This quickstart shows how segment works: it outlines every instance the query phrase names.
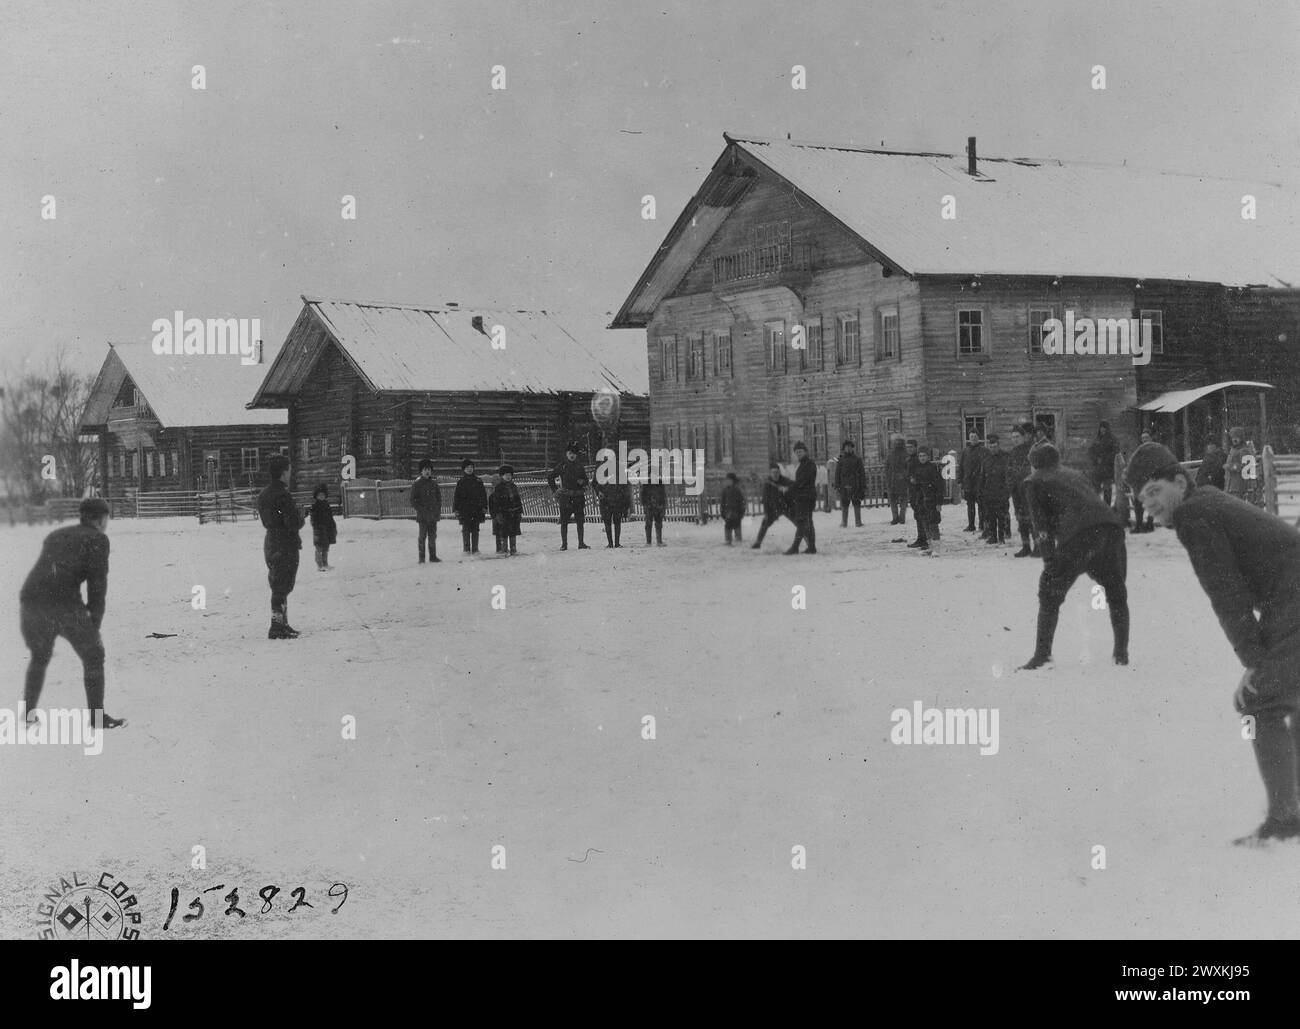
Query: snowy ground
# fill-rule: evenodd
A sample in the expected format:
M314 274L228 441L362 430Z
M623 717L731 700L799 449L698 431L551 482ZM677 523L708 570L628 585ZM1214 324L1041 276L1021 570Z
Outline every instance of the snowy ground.
M341 521L333 574L316 573L308 544L289 612L301 640L267 642L268 599L258 526L199 526L190 520L113 522L108 617L108 711L131 720L96 757L70 746L0 747L0 937L36 936L41 894L61 877L109 872L139 896L144 936L634 936L1281 937L1295 932L1292 902L1272 887L1300 874L1300 847L1250 853L1228 844L1262 819L1262 789L1230 700L1241 671L1171 531L1129 538L1133 665L1111 667L1109 622L1081 580L1063 608L1053 669L1011 674L1031 653L1038 563L972 541L947 507L945 554L932 560L905 550L879 509L859 531L819 515L819 556L781 557L793 528L783 521L760 552L722 545L722 526L666 526L667 549L646 549L636 523L623 550L605 551L597 526L587 526L593 550L559 552L556 526L526 525L519 558L463 557L454 525L442 523L442 565L416 566L414 523ZM890 744L891 711L924 706L999 709L999 748ZM17 589L49 527L3 529L1 610L9 707L18 708L26 656L18 632ZM42 702L50 707L81 704L80 665L60 641ZM199 921L180 922L191 897L217 884ZM336 916L323 890L347 882L350 896ZM164 934L171 886L182 888L178 917ZM255 893L269 883L282 889L268 915ZM248 918L221 914L232 885ZM315 907L286 912L295 885ZM806 587L807 611L792 610L793 586ZM506 610L492 609L493 586L505 586ZM206 588L206 610L192 609L193 586ZM806 871L792 868L793 847L806 847ZM656 739L641 738L645 715L656 718ZM206 848L206 870L190 867L196 846ZM506 869L492 869L493 847L505 847ZM356 717L356 739L343 739L342 719ZM1105 846L1106 869L1094 869L1094 846Z

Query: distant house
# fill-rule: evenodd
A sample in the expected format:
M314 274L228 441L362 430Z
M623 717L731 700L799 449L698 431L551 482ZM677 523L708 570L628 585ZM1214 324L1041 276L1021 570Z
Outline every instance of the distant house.
M1282 188L1117 167L1069 166L1056 161L978 158L972 138L965 157L724 136L724 150L626 299L610 327L645 327L655 444L701 443L710 455L709 480L733 470L755 478L801 438L819 462L838 454L842 440L853 438L866 459L881 459L893 431L954 450L971 431L983 437L1025 417L1046 426L1070 454L1078 455L1104 418L1131 438L1150 420L1170 445L1189 457L1234 421L1243 421L1261 443L1267 433L1258 392L1249 386L1195 393L1226 380L1263 380L1278 388L1267 396L1274 420L1300 423L1300 262L1300 204ZM1079 319L1151 322L1151 362L1136 367L1129 357L1048 353L1046 325L1070 312ZM1170 398L1146 411L1138 407L1175 391L1186 401ZM1249 197L1258 217L1243 220Z
M455 305L422 307L304 298L304 306L249 406L254 409L287 408L295 483L338 482L344 457L354 457L357 478L389 479L415 477L421 459L431 458L439 475L459 474L462 458L474 458L482 472L507 461L521 472L548 468L562 456L566 441L580 439L590 461L603 437L592 415L592 399L601 390L619 394L621 414L616 437L634 446L647 444L649 416L643 344L639 334L607 331L603 319L561 317L546 311L467 310Z
M95 436L100 489L107 498L161 490L212 490L265 484L267 462L272 454L288 451L286 420L283 412L247 410L246 405L264 371L264 366L244 365L237 355L158 355L148 343L112 343L91 392L80 426L81 434Z

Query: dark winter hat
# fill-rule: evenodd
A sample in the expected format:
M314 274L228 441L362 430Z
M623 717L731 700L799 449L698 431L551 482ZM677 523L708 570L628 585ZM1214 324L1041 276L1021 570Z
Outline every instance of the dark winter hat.
M271 482L278 480L290 466L289 458L285 455L281 454L274 454L268 463L268 470Z
M1019 424L1019 428L1023 435L1032 436L1035 430L1035 426L1030 421L1024 421Z
M845 440L842 444L842 451L848 449L855 449L855 444L853 440Z
M916 447L917 445L917 440L914 438L908 438L906 441L906 445Z
M733 472L728 472L725 478L734 482L738 482L739 478L737 474Z
M1244 440L1246 435L1245 429L1239 426L1230 428L1228 434L1230 439L1239 439Z
M313 491L313 498L323 495L328 496L328 485L324 483L320 483Z
M1139 493L1149 480L1166 472L1185 472L1175 455L1168 448L1158 443L1150 442L1141 445L1135 451L1128 465L1125 477L1127 484L1135 494Z
M930 457L933 457L933 448L927 444L922 446L918 447L917 455L923 453Z
M90 497L82 500L79 506L79 517L82 522L92 522L109 515L110 511L108 503L100 497Z
M419 469L421 472L427 468L432 472L433 465L432 461L427 458L420 460Z
M1055 446L1045 443L1033 449L1030 453L1030 464L1034 469L1057 467L1060 463L1060 454Z
M579 444L575 441L569 441L566 445L565 450L576 454L580 452Z
M1000 441L1000 436L996 433L989 433L987 437L987 443L995 443Z
M474 466L474 461L469 458L464 458L461 463L461 470L464 471L468 468Z
M512 466L508 464L504 464L499 467L497 475L502 476L508 474L513 474L514 470Z
M808 448L801 442L796 442L792 449L795 453L796 452L802 451L806 453Z

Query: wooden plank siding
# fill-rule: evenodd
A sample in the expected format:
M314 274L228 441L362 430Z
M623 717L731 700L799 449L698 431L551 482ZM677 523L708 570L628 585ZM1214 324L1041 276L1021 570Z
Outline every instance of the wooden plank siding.
M421 459L431 458L436 475L459 475L462 458L473 458L482 473L506 461L521 471L550 467L562 456L564 443L573 438L583 439L589 459L601 440L590 412L591 394L447 391L372 393L335 346L331 344L316 363L298 395L290 402L294 483L339 482L344 454L355 457L357 478L369 479L415 478ZM619 436L635 447L649 443L649 406L647 398L622 395Z
M199 477L207 475L202 488L223 489L250 485L250 478L243 470L243 452L245 448L257 450L257 469L251 478L252 485L265 483L267 463L272 455L289 446L286 426L267 426L230 426L163 428L153 431L154 447L125 446L116 434L105 430L100 433L99 456L101 486L109 497L122 497L129 491L192 490L200 488ZM206 468L205 453L218 451L216 482ZM159 452L165 456L166 474L160 475Z
M974 290L966 279L924 277L920 287L926 369L926 439L940 450L961 449L963 414L986 416L986 429L1004 436L1012 423L1041 411L1059 411L1063 417L1063 449L1065 457L1081 459L1101 420L1109 420L1117 435L1132 434L1135 429L1136 373L1130 358L1119 356L1030 354L1029 308L1052 307L1059 319L1071 309L1077 318L1129 318L1132 314L1132 291L1114 280L1067 280L1055 290L1046 278L987 278ZM985 352L978 356L958 355L958 311L965 308L982 310Z

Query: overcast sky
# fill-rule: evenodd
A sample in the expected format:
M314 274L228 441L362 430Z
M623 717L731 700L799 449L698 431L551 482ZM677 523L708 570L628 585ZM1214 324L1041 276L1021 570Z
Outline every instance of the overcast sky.
M1292 183L1300 156L1300 6L1293 3L909 2L620 2L504 3L491 0L261 2L55 0L51 4L7 3L0 11L0 364L13 368L65 344L86 371L99 367L107 340L147 340L155 317L259 317L270 350L281 344L304 294L381 301L615 312L723 146L722 131L959 153L975 134L982 154L1086 159ZM641 220L640 198L657 197L658 221ZM807 90L789 85L795 63L807 67ZM56 197L57 219L41 220L41 197ZM357 220L340 217L344 194L356 196ZM1106 91L1089 87L1095 64L1106 67ZM206 91L190 88L195 64L206 67ZM506 90L491 89L492 66L506 68Z

